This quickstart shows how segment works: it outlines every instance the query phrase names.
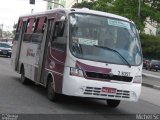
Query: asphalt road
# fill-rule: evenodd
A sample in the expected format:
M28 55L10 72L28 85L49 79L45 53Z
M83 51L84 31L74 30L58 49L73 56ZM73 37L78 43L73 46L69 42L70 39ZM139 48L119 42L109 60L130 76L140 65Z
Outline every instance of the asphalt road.
M86 115L85 118L87 120L94 119L96 120L103 119L105 120L110 118L110 116L116 116L117 120L118 118L127 117L133 117L131 118L136 119L137 115L142 114L155 114L160 113L160 92L157 90L145 87L142 87L142 93L139 101L137 102L130 102L122 101L120 105L116 108L110 108L106 106L105 101L101 100L94 100L78 98L70 97L63 96L61 101L56 103L49 101L46 95L46 90L42 87L37 85L33 85L27 86L21 84L20 79L20 75L16 73L11 69L10 62L10 58L8 58L0 57L0 113L7 114L35 114L39 116L40 115L52 114L63 115L58 118L64 118L64 115L78 115L74 117L77 119L81 119L82 120L82 116ZM156 117L158 117L158 119L160 119L160 115ZM37 119L43 118L42 116Z

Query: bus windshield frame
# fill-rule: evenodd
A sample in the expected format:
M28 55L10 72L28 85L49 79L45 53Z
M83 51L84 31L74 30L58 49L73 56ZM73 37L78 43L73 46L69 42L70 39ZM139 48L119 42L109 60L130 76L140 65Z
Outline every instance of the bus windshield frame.
M132 22L130 22L116 18L91 14L83 13L73 13L69 14L69 47L72 54L73 55L77 58L94 61L106 63L125 65L137 66L141 64L142 64L142 52L138 32L135 26ZM110 49L105 49L105 48L109 48Z

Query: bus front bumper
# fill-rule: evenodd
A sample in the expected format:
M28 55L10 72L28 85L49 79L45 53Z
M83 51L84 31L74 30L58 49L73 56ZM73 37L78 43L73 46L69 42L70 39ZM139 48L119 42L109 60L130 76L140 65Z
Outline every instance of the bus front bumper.
M140 96L141 90L141 84L131 83L124 83L101 81L87 79L80 77L73 76L67 75L69 76L66 76L63 82L63 86L62 93L63 94L71 96L85 97L101 99L113 99L118 100L133 101L137 102Z

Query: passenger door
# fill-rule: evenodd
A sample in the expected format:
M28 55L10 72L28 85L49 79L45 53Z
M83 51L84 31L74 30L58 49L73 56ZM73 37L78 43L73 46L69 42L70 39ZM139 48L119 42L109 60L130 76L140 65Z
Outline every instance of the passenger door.
M39 70L38 68L38 82L42 83L43 85L44 83L44 79L45 67L45 63L47 55L48 48L48 44L50 40L54 30L53 31L54 27L54 18L50 18L52 19L48 19L47 26L47 28L44 34L44 39L42 41L40 48L40 52L38 66Z
M27 24L27 19L23 20L22 26L19 31L20 31L19 36L18 34L17 41L19 42L15 43L18 45L15 45L16 49L15 47L16 50L15 55L15 70L18 71L19 65L19 61L21 49L22 40Z

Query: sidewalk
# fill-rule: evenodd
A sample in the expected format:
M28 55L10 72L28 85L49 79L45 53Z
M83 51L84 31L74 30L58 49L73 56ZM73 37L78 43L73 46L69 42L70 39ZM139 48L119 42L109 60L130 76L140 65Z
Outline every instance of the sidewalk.
M146 73L143 73L142 79L143 77L142 85L148 87L160 90L160 76L150 74Z
M156 75L154 75L146 73L141 73L145 76L146 76L159 79L160 82L160 76Z

